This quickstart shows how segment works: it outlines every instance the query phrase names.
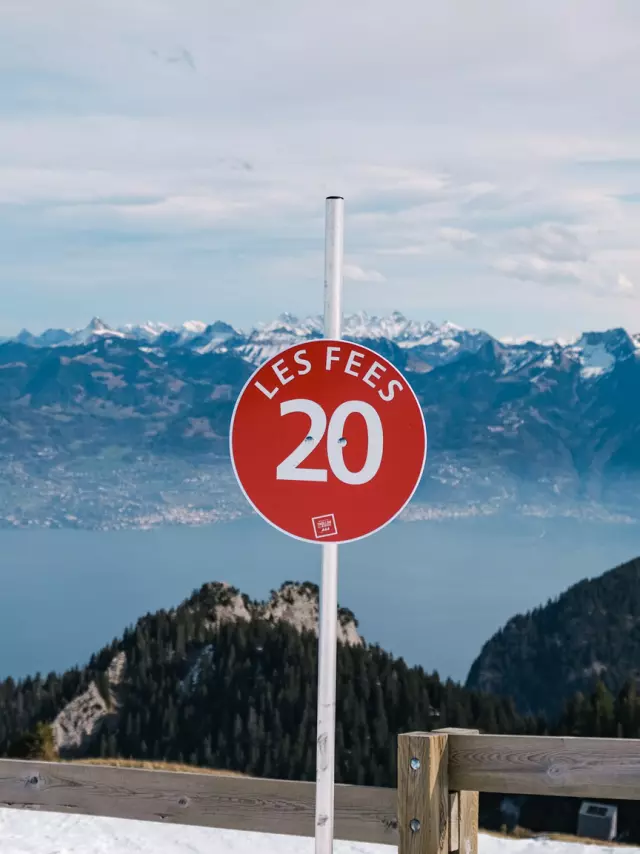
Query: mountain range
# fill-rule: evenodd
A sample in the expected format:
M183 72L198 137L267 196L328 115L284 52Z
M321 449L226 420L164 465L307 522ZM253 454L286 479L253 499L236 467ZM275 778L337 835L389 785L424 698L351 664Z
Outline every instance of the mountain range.
M387 341L407 351L407 362L418 370L437 367L452 361L467 353L473 353L489 342L495 343L505 355L505 372L511 372L534 359L556 360L560 355L579 366L584 378L595 377L612 370L616 362L640 353L640 334L629 334L623 329L585 333L571 341L514 339L496 339L484 331L464 328L450 322L439 324L430 321L420 322L408 319L398 311L386 317L378 317L362 312L344 317L343 337L356 341ZM133 340L164 349L187 348L201 354L213 352L233 352L254 365L259 365L287 347L303 341L323 337L323 320L319 315L300 319L286 312L272 322L259 325L245 333L222 321L207 322L192 320L175 327L157 321L113 327L96 317L83 329L50 328L37 335L25 329L14 337L2 339L5 343L12 341L35 347L51 347L84 345L105 338Z
M228 466L228 431L235 398L254 368L289 345L322 336L322 319L285 316L244 333L221 321L210 323L191 321L177 328L151 323L114 329L96 317L82 330L49 329L38 336L26 331L0 344L0 522L11 525L31 524L108 526L210 521L247 512ZM344 336L384 355L408 376L424 410L430 442L425 478L407 514L415 519L456 513L483 514L506 508L537 514L595 514L609 518L638 519L637 489L640 477L640 336L620 329L586 333L571 341L501 341L480 330L468 330L450 323L415 322L396 312L384 319L357 313L344 319Z

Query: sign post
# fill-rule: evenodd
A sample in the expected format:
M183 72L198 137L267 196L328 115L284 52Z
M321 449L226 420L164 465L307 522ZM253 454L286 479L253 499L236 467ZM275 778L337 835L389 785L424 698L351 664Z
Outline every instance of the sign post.
M338 543L326 541L322 546L322 568L320 596L318 681L316 781L315 833L315 854L331 854L333 846L334 810L336 682L338 583ZM340 197L328 197L326 201L325 267L324 302L324 336L330 340L341 339L344 226L344 200Z
M235 475L248 501L265 520L288 536L322 545L322 575L320 599L315 837L317 854L332 854L334 815L338 544L362 539L388 525L408 503L420 482L426 458L427 436L421 407L407 380L391 362L370 349L341 339L344 203L340 196L326 199L324 339L299 342L266 361L247 381L236 402L230 426L230 453Z

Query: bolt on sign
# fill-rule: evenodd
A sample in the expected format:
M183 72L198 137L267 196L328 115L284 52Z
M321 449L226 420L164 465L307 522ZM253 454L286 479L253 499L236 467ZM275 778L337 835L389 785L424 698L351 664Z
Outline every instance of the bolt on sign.
M415 491L424 469L427 443L424 420L418 400L406 379L389 361L367 348L346 341L321 339L290 347L265 363L247 382L236 404L231 425L231 456L236 476L249 502L264 519L289 536L312 542L344 543L360 539L380 530L401 512Z

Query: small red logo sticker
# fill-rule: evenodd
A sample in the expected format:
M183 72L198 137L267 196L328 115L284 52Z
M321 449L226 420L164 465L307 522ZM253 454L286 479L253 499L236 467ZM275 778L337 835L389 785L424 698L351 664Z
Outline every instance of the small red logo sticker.
M315 536L318 539L337 535L337 530L334 513L321 516L313 517L312 520Z

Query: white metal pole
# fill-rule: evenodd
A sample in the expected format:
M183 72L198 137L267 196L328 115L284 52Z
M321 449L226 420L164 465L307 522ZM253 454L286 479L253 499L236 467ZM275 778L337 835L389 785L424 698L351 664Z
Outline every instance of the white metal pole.
M332 854L333 846L334 816L335 734L336 691L338 550L338 545L333 543L322 544L322 568L319 627L316 799L315 830L315 854ZM324 333L326 338L337 339L341 337L344 224L344 201L342 197L327 197L326 202L324 320Z
M324 309L324 334L326 338L339 339L341 335L342 305L343 254L344 234L344 199L340 197L327 197L326 202L325 268Z

